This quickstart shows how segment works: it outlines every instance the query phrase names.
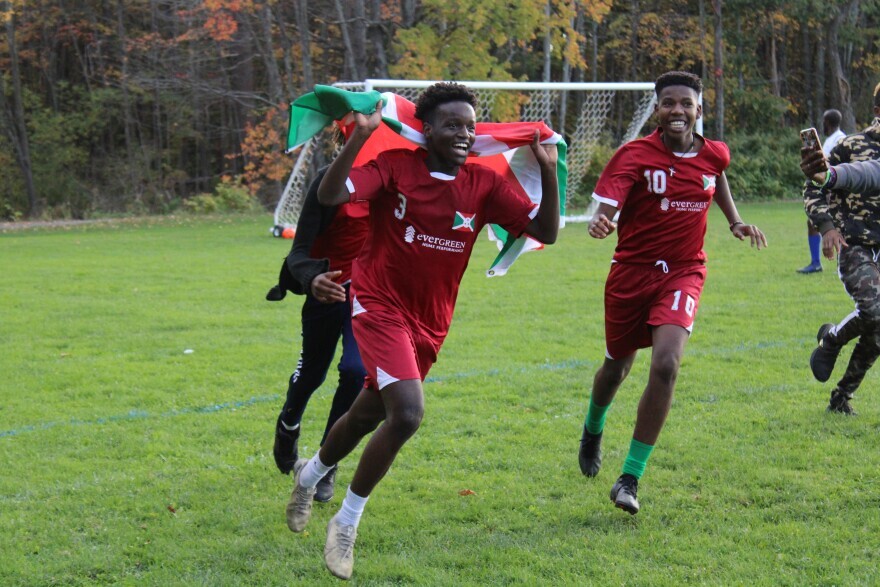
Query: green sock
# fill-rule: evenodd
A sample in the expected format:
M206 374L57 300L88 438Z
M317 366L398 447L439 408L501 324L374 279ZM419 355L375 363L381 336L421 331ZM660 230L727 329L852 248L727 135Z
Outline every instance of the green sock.
M588 412L585 421L584 426L589 433L594 435L599 434L604 430L605 423L608 411L611 406L611 402L606 406L598 406L594 401L591 394Z
M633 438L631 441L629 452L625 460L622 473L632 475L638 479L641 477L645 470L649 458L655 446L642 443Z

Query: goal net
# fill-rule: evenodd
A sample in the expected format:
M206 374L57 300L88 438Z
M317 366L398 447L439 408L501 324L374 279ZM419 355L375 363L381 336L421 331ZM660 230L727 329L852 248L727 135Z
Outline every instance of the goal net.
M585 220L593 186L588 177L591 161L602 147L608 156L619 146L639 136L652 111L655 99L653 83L566 83L461 81L478 95L477 120L485 122L542 121L564 137L567 144L568 187L566 195L566 222ZM315 137L301 147L292 171L275 211L273 233L279 237L285 227L295 226L307 188L319 164L330 160L334 154L329 131ZM393 92L415 102L421 91L436 81L369 79L363 82L333 84L351 91L366 91Z

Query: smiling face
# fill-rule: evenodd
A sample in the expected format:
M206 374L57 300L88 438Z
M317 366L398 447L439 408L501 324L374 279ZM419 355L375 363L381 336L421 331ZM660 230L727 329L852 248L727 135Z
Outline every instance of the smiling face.
M476 118L474 109L470 104L460 101L455 101L438 105L431 116L431 121L424 121L423 132L426 140L428 155L425 161L431 171L437 171L451 175L456 175L459 167L464 164L475 140L475 132Z
M694 89L683 85L671 85L662 89L658 97L658 102L655 109L659 125L663 129L664 141L669 148L676 151L684 151L689 147L693 139L693 130L696 120L701 117L702 112L697 93Z

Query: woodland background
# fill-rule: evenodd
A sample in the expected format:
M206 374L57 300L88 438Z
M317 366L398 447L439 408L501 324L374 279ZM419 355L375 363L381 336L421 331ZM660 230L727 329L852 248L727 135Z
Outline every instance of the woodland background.
M547 81L651 81L669 68L691 71L703 77L706 136L727 140L735 154L730 176L738 199L798 197L797 129L820 124L822 110L833 106L844 112L844 131L852 133L870 123L872 90L880 79L879 0L393 0L0 0L0 221L33 218L86 218L107 215L270 207L276 202L294 160L283 152L288 103L317 84L382 78ZM611 146L593 162L601 169Z

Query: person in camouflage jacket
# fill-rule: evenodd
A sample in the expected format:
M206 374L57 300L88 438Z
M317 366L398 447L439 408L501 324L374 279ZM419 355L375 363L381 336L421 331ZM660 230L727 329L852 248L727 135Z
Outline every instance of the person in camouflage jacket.
M828 411L854 415L850 401L868 371L880 354L880 245L880 191L866 191L862 193L851 193L843 190L827 189L808 181L803 192L806 214L822 234L822 250L827 259L838 257L838 271L845 289L855 302L856 309L836 324L828 323L822 325L817 335L818 346L810 356L810 367L816 379L824 383L830 378L839 352L850 340L858 338L845 373L831 393ZM831 152L828 161L832 165L876 159L880 159L880 83L874 90L874 121L866 130L843 138Z

